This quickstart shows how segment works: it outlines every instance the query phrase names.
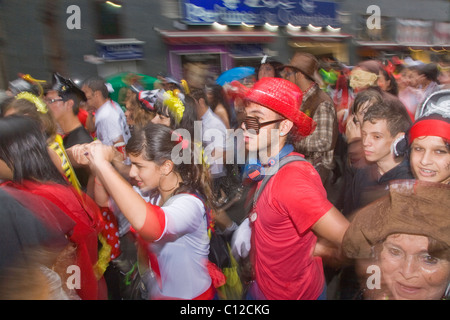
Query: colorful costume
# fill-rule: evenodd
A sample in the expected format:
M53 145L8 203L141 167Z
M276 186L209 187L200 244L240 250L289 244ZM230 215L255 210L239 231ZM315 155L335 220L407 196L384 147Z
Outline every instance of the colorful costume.
M98 235L103 225L100 219L100 211L94 202L87 195L78 193L73 187L52 183L45 184L28 180L24 180L21 184L10 182L5 182L4 185L37 195L47 199L58 207L76 223L72 234L68 235L70 240L77 245L77 264L80 268L81 276L81 285L77 292L81 299L88 300L106 299L106 293L103 281L94 268L98 260Z
M77 191L81 191L81 186L79 181L67 155L63 143L63 139L58 133L55 137L54 141L49 144L48 147L53 150L59 157L61 161L61 166L67 179Z
M156 276L157 281L148 287L150 299L212 299L214 295L211 279L207 269L209 248L209 239L207 231L207 221L205 208L201 200L191 194L179 194L172 197L161 207L148 203L148 210L153 210L157 215L163 231L159 239L149 244L148 249L150 257L151 267ZM148 229L154 226L146 224L138 232L144 239Z

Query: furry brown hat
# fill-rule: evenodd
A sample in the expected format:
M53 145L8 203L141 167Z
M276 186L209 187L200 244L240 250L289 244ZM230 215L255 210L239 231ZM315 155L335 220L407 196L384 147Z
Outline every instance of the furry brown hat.
M372 248L386 239L389 235L398 233L420 235L432 238L446 245L450 251L450 185L420 181L411 179L412 180L396 180L391 182L388 195L375 201L357 212L344 236L342 245L344 253L350 258L371 258Z

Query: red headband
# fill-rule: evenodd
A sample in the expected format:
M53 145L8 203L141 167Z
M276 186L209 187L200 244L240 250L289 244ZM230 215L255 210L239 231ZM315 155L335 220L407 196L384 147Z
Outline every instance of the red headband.
M411 128L409 134L409 143L411 144L417 137L426 136L436 136L441 137L446 140L450 140L450 123L440 120L430 119L428 120L424 120L416 122Z

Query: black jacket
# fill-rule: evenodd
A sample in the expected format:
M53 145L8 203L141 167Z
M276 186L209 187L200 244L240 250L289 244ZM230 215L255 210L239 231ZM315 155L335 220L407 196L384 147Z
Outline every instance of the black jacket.
M352 185L352 198L351 211L353 212L382 197L389 193L388 188L390 181L401 179L415 179L411 171L409 161L406 157L402 162L380 177L378 173L378 169L376 164L370 164L357 170L354 177Z

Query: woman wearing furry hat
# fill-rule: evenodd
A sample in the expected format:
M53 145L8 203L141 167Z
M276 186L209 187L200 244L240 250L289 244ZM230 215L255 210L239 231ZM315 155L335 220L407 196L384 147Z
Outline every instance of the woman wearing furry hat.
M388 195L374 202L357 212L346 233L343 240L343 250L347 257L357 260L362 279L361 298L366 299L426 300L447 299L449 294L450 274L450 217L447 212L450 205L450 186L440 183L435 183L416 180L398 180L391 183Z

